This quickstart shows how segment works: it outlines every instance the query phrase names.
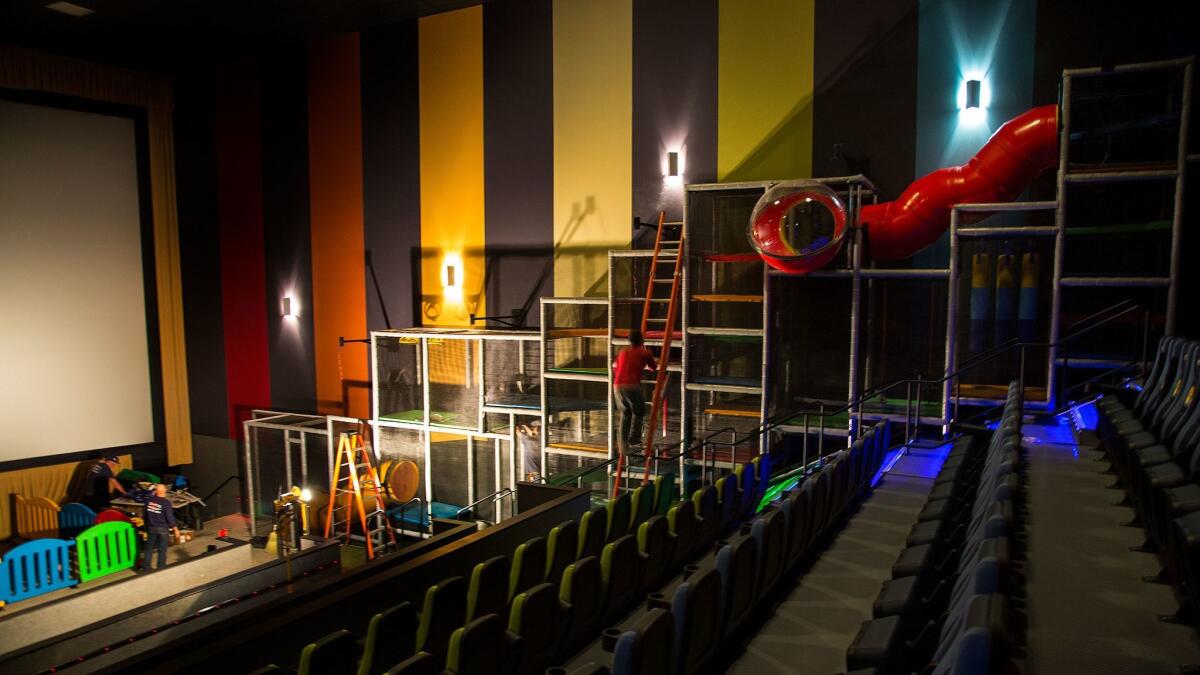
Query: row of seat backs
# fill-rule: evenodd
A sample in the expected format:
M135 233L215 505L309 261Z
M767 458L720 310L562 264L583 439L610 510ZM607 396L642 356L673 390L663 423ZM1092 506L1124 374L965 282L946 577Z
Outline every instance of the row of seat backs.
M1196 409L1196 389L1200 384L1200 343L1175 337L1163 337L1150 378L1135 404L1135 411L1143 420L1144 426L1158 437L1161 443L1171 444L1187 423L1191 422L1191 440L1195 443L1196 427L1200 425L1200 419L1191 413Z
M697 673L710 665L721 644L744 627L754 611L774 597L774 591L794 560L790 544L793 523L818 522L816 517L806 517L797 509L813 509L819 505L805 498L791 498L803 492L797 489L777 506L769 507L751 521L743 524L735 536L704 547L708 553L695 565L687 565L684 579L664 592L649 594L646 612L620 628L610 629L613 673ZM830 464L824 472L826 481L818 493L826 498L855 499L861 492L841 480L844 475L864 487L880 466L884 452L883 442L877 442L878 432L873 428L845 454L844 463ZM711 492L697 499L679 504L671 511L677 520L699 501L711 516L719 514ZM844 505L821 509L822 513L840 513ZM811 487L802 494L814 495ZM804 484L811 486L817 481L811 479Z
M575 647L593 637L601 620L624 612L644 591L645 582L658 583L672 568L666 561L675 561L669 522L662 514L673 501L674 476L665 474L652 485L641 487L584 514L579 522L567 521L551 529L546 538L536 537L518 546L511 559L501 555L477 564L468 583L453 577L427 590L417 629L415 647L427 655L412 657L416 663L448 663L451 637L463 624L460 615L468 623L510 611L510 627L518 612L518 600L537 583L551 590L572 620L547 622L556 629L553 635L540 635L535 644L546 646L547 658L554 656L560 644ZM769 461L759 461L741 475L753 476L763 491L769 477ZM736 513L744 512L743 500L755 497L731 490L729 496L738 500ZM736 489L738 483L731 481L727 485Z
M847 652L847 669L877 667L881 673L906 673L930 663L923 671L957 675L999 673L1003 655L996 641L1006 632L1008 608L1001 575L1007 563L1005 517L996 515L1004 512L1011 519L1012 508L998 510L994 508L1012 497L1001 478L1017 476L1012 472L1013 448L1020 438L1020 418L1019 393L1014 382L1009 389L1002 418L984 453L982 471L977 475L966 473L958 480L979 480L971 503L969 526L959 547L946 552L932 544L906 549L897 560L894 575L915 575L886 581L880 597L892 590L889 585L908 581L924 599L945 598L945 607L926 607L924 613L909 610L881 617L881 600L876 601L876 619L865 622ZM945 552L946 558L930 561L922 569L907 570L907 553L920 549ZM954 574L948 595L937 592L946 581L931 589L931 581L942 574ZM904 656L894 653L896 636L906 639ZM919 652L936 635L929 656ZM947 569L956 553L959 557L953 573ZM999 524L1000 528L988 527L984 523Z

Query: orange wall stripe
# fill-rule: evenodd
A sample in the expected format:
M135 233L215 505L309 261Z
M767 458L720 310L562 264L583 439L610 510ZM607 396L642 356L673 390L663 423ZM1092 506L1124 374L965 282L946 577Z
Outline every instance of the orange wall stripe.
M312 41L308 49L309 165L314 337L317 402L319 412L365 417L369 416L368 360L366 346L355 343L339 349L338 337L364 338L366 323L363 215L362 142L359 35L354 33Z

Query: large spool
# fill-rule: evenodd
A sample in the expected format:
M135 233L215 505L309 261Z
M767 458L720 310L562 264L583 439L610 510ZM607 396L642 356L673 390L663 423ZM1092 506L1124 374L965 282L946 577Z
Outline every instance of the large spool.
M800 180L782 182L769 189L757 202L750 218L748 237L752 246L771 267L788 273L801 274L822 268L835 258L843 245L846 229L846 207L833 191L824 185L814 181Z

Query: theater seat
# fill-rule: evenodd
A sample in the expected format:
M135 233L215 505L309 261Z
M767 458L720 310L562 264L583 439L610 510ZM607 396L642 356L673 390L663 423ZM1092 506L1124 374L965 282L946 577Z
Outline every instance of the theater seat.
M676 672L685 675L700 672L709 664L715 654L722 635L721 614L721 598L722 592L720 575L715 569L709 568L695 573L677 586L670 600L670 610L674 623Z
M298 671L298 675L355 675L357 671L358 648L353 634L346 630L337 630L304 647L301 653Z
M506 591L509 583L510 571L509 559L504 556L497 556L476 565L473 570L468 589L466 621L470 621L488 614L502 614L507 610L508 596Z
M657 588L678 569L672 566L674 540L671 535L667 518L656 514L640 525L637 532L638 549L643 556L644 570L643 574L642 593L647 593Z
M636 534L639 526L654 514L655 504L655 489L653 485L644 485L638 487L633 491L631 501L631 513L630 534Z
M733 633L742 627L749 617L759 596L757 591L758 575L758 563L756 541L752 536L737 538L717 551L716 558L716 568L721 576L724 613L723 622L727 633Z
M445 674L450 675L502 675L507 672L508 642L505 637L504 622L495 614L486 614L455 630L450 639Z
M578 547L578 524L574 521L566 521L551 529L547 539L546 570L544 580L557 586L560 582L563 570L572 562L577 559Z
M437 675L440 671L437 658L432 654L425 652L420 652L405 660L386 671L385 675Z
M431 654L436 660L435 666L440 667L444 663L451 633L463 624L466 611L467 583L460 577L452 577L426 589L417 636L417 649Z
M559 589L559 599L564 605L568 615L568 621L565 647L566 651L575 650L595 637L595 633L606 607L606 602L599 558L592 556L580 559L565 569Z
M508 631L520 639L516 671L519 675L540 675L550 666L560 647L564 614L555 590L551 584L542 583L518 595L513 601L509 616Z
M542 537L535 537L522 544L518 545L513 555L509 577L508 594L507 598L509 602L518 594L544 581L546 562L546 542Z
M756 585L757 594L760 599L771 593L781 578L785 567L787 556L787 538L786 519L783 512L777 509L773 509L762 514L751 526L751 536L755 539L760 561Z
M670 672L673 662L674 624L670 613L662 609L652 609L642 615L630 629L619 636L613 649L612 668L613 675L663 675Z
M396 663L412 655L415 650L415 643L419 622L415 608L410 602L403 602L373 616L369 622L357 675L377 675Z
M607 602L606 616L611 619L624 615L641 595L641 585L643 562L634 536L627 535L606 545L601 555L601 575Z
M576 556L576 560L591 556L599 557L603 547L606 542L605 538L607 533L607 511L606 507L601 506L583 514L579 523L578 538L579 549Z
M672 570L679 570L694 558L693 553L696 548L698 524L694 514L694 505L692 501L684 501L671 508L667 516L669 527L674 538L672 557L670 565Z
M632 492L626 491L616 498L609 501L607 505L607 531L605 541L611 542L629 534L631 515Z

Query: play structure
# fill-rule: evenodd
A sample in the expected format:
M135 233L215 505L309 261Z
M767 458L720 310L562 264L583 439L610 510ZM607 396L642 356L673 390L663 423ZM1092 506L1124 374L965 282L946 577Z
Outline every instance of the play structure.
M374 446L380 460L404 458L420 467L421 494L431 515L498 498L524 477L594 487L598 494L610 494L616 481L634 485L669 471L678 482L714 480L772 447L791 447L806 464L851 441L865 422L888 420L916 429L942 427L968 410L1002 401L1009 373L1020 369L1029 408L1055 408L1065 388L1097 373L1139 362L1145 343L1174 330L1178 293L1179 245L1190 89L1181 85L1186 61L1064 71L1061 104L1036 107L1002 124L966 163L933 171L887 202L866 176L686 185L682 221L659 219L654 248L609 251L606 296L541 298L540 330L446 329L378 330L371 335ZM615 438L611 364L636 327L664 367L645 379L649 400L645 449L636 461L621 463ZM1065 331L1104 321L1127 339L1059 346ZM1116 246L1126 254L1102 263L1093 253Z

